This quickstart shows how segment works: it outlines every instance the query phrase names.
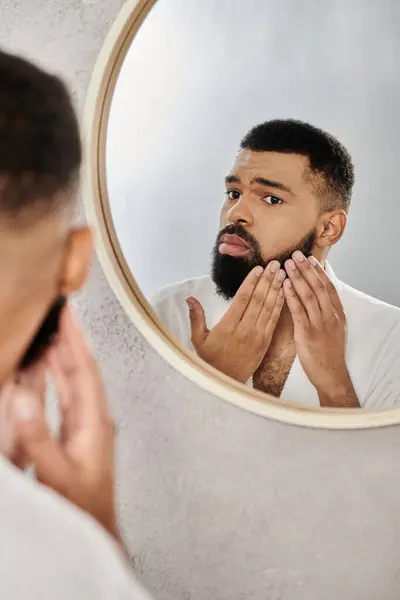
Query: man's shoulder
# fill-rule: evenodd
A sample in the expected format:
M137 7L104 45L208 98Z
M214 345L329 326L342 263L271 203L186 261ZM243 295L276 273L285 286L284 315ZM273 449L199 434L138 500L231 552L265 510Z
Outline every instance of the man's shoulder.
M0 543L0 555L5 558L0 565L0 597L9 597L17 583L17 576L15 572L17 568L24 572L23 589L31 587L32 597L38 597L39 591L43 591L42 597L46 597L46 573L51 572L52 590L57 598L68 598L74 590L76 599L81 597L79 590L83 585L86 590L85 598L89 599L110 597L111 592L117 598L144 598L125 564L125 560L117 545L91 517L51 490L34 481L0 457L0 525L2 532Z
M200 276L169 285L161 289L151 300L151 304L155 313L165 326L186 346L192 349L191 342L190 324L188 307L185 299L190 296L195 298L202 306L206 314L208 326L213 327L220 319L224 313L227 307L227 303L222 297L218 295L214 284L210 276Z
M383 301L350 286L342 283L342 287L341 298L343 302L344 308L350 322L353 321L363 326L373 327L376 332L380 330L382 334L389 332L387 331L398 330L400 335L400 308Z
M186 297L191 295L203 297L205 295L215 296L215 287L210 277L206 275L183 280L172 284L167 285L162 288L152 297L151 302L154 305L164 304L166 302L170 301L174 302L183 300L184 301Z

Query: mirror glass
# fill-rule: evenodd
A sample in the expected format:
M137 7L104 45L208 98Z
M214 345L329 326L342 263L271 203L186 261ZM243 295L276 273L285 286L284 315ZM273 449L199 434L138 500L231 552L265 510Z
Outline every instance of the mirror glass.
M329 3L309 0L158 0L134 39L122 65L111 106L107 130L106 175L110 212L118 243L135 280L161 320L187 348L234 379L283 400L309 406L379 409L393 407L400 399L400 284L398 270L398 158L400 89L398 58L400 54L400 4L394 0L366 4L364 0L335 0Z

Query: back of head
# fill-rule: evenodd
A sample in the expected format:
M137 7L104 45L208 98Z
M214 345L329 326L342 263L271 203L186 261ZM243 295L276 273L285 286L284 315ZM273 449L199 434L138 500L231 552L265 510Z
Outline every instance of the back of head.
M4 381L19 367L22 358L38 331L46 315L59 300L79 289L85 279L91 255L91 239L88 227L72 228L71 221L75 203L82 153L78 122L68 91L61 80L25 59L0 51L0 284L3 291L0 301L0 389Z
M0 216L18 217L36 213L40 210L50 210L56 206L62 193L71 189L77 179L81 163L81 146L77 119L68 92L61 80L22 58L0 51Z
M342 144L332 135L314 126L302 121L291 119L278 119L265 122L252 128L241 141L241 149L247 149L256 152L271 152L300 155L309 158L309 175L321 177L324 184L324 190L321 190L323 199L323 208L329 210L337 208L341 208L347 212L350 205L352 190L354 183L354 169L350 154Z

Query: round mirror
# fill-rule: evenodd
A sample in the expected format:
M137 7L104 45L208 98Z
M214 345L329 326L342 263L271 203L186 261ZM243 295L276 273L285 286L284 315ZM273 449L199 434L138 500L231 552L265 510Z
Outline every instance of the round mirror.
M88 215L98 231L98 255L114 292L135 324L160 354L181 372L212 393L249 411L288 423L327 428L363 428L400 423L400 301L400 284L397 272L397 144L400 133L396 110L400 102L397 61L400 40L395 31L400 13L399 4L389 0L365 7L365 2L337 0L328 6L314 0L219 0L160 0L125 3L104 45L89 90L84 127L87 155L85 198Z

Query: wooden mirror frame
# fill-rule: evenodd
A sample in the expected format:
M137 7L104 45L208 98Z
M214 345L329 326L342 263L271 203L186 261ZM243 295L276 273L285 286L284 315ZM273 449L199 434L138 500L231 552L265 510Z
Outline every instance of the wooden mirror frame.
M83 199L88 220L95 230L97 255L113 292L135 326L158 353L178 371L208 392L242 409L263 417L298 426L332 429L363 429L400 424L400 407L381 410L314 408L299 406L293 403L279 401L274 397L246 387L221 373L203 361L174 338L153 312L135 280L123 256L113 224L107 189L105 165L107 127L112 97L123 62L134 38L156 0L126 0L115 21L105 41L95 66L88 92L84 114L83 133L85 156Z

